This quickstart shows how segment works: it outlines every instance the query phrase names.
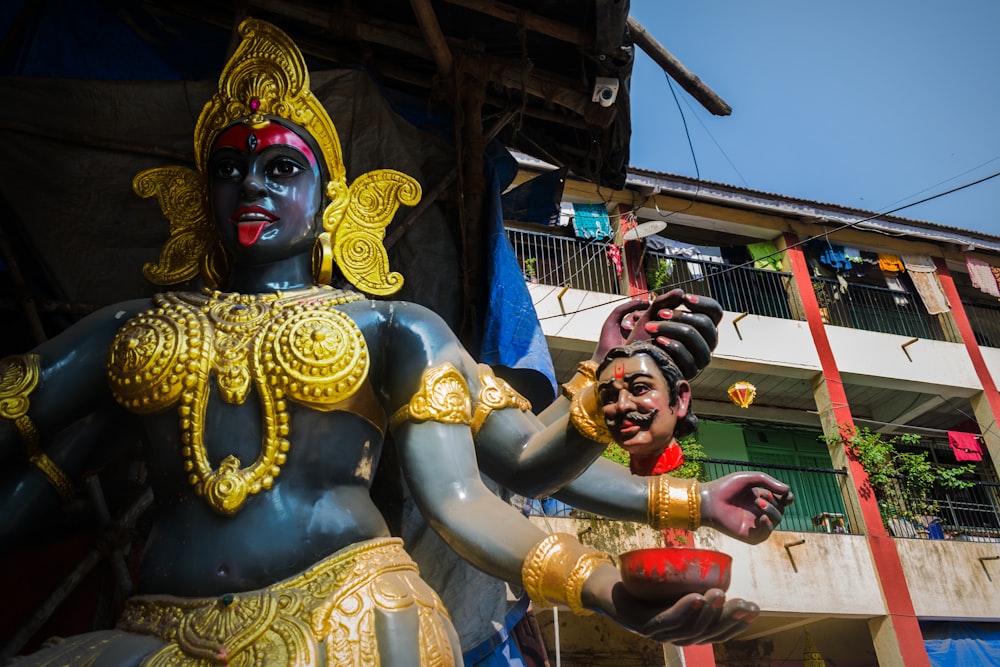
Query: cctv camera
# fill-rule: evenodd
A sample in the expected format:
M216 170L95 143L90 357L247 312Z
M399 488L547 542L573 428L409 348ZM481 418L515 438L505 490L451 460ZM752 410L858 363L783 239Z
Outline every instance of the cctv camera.
M617 78L601 77L597 76L591 101L599 103L603 107L610 107L616 100L619 87L619 82Z

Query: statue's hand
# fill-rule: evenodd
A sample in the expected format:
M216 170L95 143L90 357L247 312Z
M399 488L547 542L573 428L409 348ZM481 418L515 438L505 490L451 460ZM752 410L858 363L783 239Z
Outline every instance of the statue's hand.
M766 540L780 522L787 507L792 504L794 497L788 485L781 482L764 473L747 471L734 473L701 485L701 511L702 525L714 528L725 534L750 544L756 544Z
M759 615L759 608L755 603L739 599L726 600L723 590L712 589L701 595L692 593L675 601L671 600L661 603L639 600L628 593L621 582L620 575L614 581L615 569L603 568L605 572L596 571L592 577L601 581L588 581L584 591L589 589L595 593L594 600L600 610L623 626L654 641L681 645L723 642L741 632Z
M713 299L685 293L682 289L675 289L659 297L648 305L641 301L630 301L616 308L604 323L598 346L592 359L600 361L611 348L622 343L640 340L651 340L667 352L678 366L686 379L692 379L710 362L712 350L716 347L718 339L717 325L723 314L721 306Z

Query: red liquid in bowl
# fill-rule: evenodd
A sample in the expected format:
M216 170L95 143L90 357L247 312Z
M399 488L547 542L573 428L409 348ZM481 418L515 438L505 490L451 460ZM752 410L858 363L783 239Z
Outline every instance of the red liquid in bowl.
M619 555L619 565L625 588L632 596L647 600L661 600L681 597L690 593L703 594L713 588L726 590L730 584L732 557L721 552L705 549L666 547L644 549L627 552Z

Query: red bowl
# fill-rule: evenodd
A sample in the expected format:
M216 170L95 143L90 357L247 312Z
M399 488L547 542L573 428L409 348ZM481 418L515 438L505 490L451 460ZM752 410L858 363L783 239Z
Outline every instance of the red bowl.
M714 550L678 547L663 547L630 551L619 555L619 565L625 589L635 597L646 600L661 600L681 597L690 593L703 594L713 588L726 590L730 584L732 556Z

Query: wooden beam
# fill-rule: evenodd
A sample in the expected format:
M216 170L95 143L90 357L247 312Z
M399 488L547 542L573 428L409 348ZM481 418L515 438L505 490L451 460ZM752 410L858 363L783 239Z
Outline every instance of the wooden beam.
M732 111L731 107L706 85L663 46L637 21L630 16L628 20L628 27L635 43L687 92L713 114L721 116L729 116Z
M428 0L411 0L410 3L422 32L436 64L439 75L448 80L453 78L454 60L446 39L433 8Z

